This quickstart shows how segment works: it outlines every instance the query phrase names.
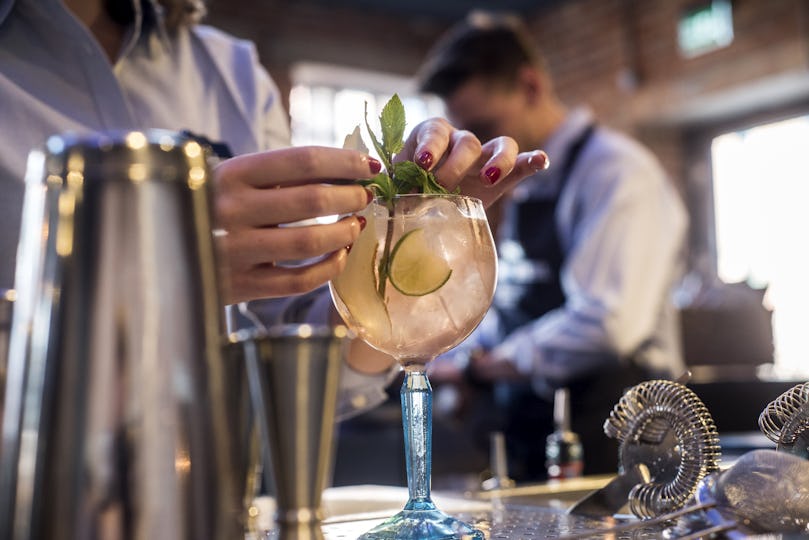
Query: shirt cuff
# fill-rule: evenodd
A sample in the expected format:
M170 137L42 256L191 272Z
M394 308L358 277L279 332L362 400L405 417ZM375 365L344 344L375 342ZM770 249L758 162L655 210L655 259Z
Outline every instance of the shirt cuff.
M399 365L395 364L385 372L372 375L361 373L351 368L347 363L343 363L341 371L340 390L337 407L337 420L344 420L371 409L383 403L388 398L385 390L401 369Z
M307 294L288 298L253 301L248 304L248 313L259 320L265 327L277 324L302 323L317 325L328 325L330 321L330 313L332 302L328 287L324 286ZM341 369L337 409L338 420L346 419L376 407L387 399L386 388L395 377L400 368L397 364L381 374L368 375L357 371L344 362ZM241 321L241 326L250 325L250 321Z

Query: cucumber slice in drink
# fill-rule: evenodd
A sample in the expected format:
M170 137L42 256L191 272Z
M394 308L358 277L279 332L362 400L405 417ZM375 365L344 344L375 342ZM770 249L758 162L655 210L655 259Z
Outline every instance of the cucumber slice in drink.
M375 274L378 244L374 231L373 215L369 215L367 228L359 237L353 246L343 271L332 283L338 295L361 330L378 341L385 341L391 338L391 323L387 309L377 290Z
M433 292L441 288L450 278L452 271L447 262L430 250L426 242L424 229L418 228L410 231L403 235L396 244L391 254L388 268L388 272L391 284L402 294L410 296L422 296Z

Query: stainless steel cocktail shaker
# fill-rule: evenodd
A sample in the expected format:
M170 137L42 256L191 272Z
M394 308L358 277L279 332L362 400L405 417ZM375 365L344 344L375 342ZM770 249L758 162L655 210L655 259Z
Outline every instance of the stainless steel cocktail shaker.
M170 132L150 131L52 137L44 150L32 152L28 165L24 218L15 285L17 295L11 339L0 478L0 537L14 540L53 539L235 539L243 536L239 457L233 447L226 374L221 351L221 307L217 289L209 205L210 176L204 146Z

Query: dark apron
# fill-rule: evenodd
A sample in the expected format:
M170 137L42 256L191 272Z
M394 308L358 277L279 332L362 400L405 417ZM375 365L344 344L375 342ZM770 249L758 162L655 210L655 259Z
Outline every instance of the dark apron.
M594 133L595 126L590 125L572 142L560 169L560 180L557 191L550 197L532 197L512 203L505 212L501 242L511 240L522 246L521 258L507 252L500 262L502 270L494 302L504 336L564 304L566 299L560 281L561 270L565 257L556 223L556 213L560 197L582 152ZM579 434L584 448L584 474L615 473L617 468L617 444L604 435L602 426L625 389L649 377L632 361L620 362L616 360L610 367L569 382L572 430ZM512 476L519 481L543 480L546 476L544 453L546 438L553 430L552 396L538 396L531 384L527 383L500 383L496 385L494 398L502 413ZM524 271L511 271L521 267Z
M501 240L512 240L522 247L522 253L512 255L508 254L500 262L502 277L498 283L493 304L499 316L501 335L507 335L517 328L563 305L565 300L560 281L561 269L565 258L556 223L556 213L559 200L579 156L594 132L595 126L589 125L571 144L560 170L560 180L557 191L550 197L531 197L509 205L505 213ZM527 272L521 272L516 268L531 269Z

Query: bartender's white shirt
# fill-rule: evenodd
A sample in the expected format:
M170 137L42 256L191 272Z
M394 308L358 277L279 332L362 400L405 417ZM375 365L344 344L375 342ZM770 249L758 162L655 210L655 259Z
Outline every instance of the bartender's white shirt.
M80 133L102 130L186 129L215 141L226 142L235 155L289 146L288 119L275 84L259 62L253 43L239 40L210 27L201 25L181 30L170 38L163 27L158 4L152 0L133 0L138 15L114 66L110 62L88 29L75 18L59 0L0 0L0 225L0 287L12 288L23 198L26 157L30 149L42 146L49 135L70 131ZM346 368L343 373L344 413L376 404L386 398L383 388L390 376L366 377ZM321 299L310 309L304 309L293 299L286 299L281 310L298 313L302 322L322 321L328 303ZM157 24L150 27L143 24L143 9L156 14Z

